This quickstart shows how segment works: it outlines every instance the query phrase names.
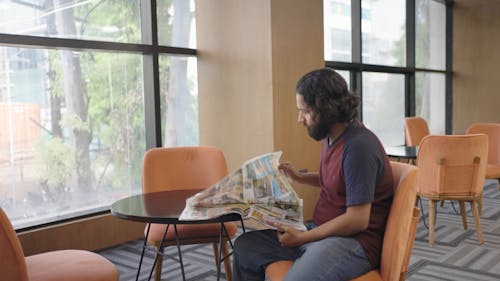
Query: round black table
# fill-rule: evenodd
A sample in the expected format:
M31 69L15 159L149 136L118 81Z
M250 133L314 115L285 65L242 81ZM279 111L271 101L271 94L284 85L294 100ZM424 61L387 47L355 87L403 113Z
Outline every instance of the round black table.
M227 232L223 223L233 221L240 221L244 230L243 220L239 214L232 213L215 218L204 220L198 220L182 221L178 219L185 206L186 200L204 189L193 189L189 190L173 190L143 194L135 195L119 200L111 205L111 214L122 219L148 223L147 229L136 278L138 281L145 250L147 247L147 242L151 223L166 224L167 226L165 232L165 236L171 224L176 231L176 224L190 224L221 223L221 228L219 238L219 256L222 251L222 247L223 237L230 241L230 237L227 237ZM183 279L185 280L184 268L183 265L179 239L175 230L176 241ZM219 257L219 262L217 266L217 280L219 280L220 270L220 265L226 257ZM152 274L157 258L155 258L148 280L151 278ZM159 247L163 247L163 240Z
M135 195L119 200L112 204L111 211L113 215L123 219L146 223L171 224L192 224L215 223L234 221L239 221L242 217L238 214L233 213L211 219L191 221L182 221L178 219L180 215L185 207L186 199L203 190L204 189L193 189L189 190L173 190Z
M417 158L418 152L418 147L416 146L406 146L402 145L400 146L391 146L385 147L386 154L390 157L395 158L399 161L404 158L407 162L412 162L414 163Z

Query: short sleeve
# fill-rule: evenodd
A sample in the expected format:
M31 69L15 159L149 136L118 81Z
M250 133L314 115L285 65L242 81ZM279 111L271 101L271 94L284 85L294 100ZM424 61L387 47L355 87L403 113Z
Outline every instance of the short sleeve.
M383 160L380 149L376 142L368 138L363 138L349 144L344 151L342 168L343 170L346 187L346 206L362 204L372 202L374 201L375 189L378 177L378 175L383 174Z

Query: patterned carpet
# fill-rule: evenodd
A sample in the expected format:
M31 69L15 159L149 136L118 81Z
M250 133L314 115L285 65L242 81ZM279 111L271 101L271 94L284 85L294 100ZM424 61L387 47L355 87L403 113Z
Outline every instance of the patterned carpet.
M410 261L410 266L406 280L417 281L448 280L453 281L487 281L500 280L500 194L496 181L487 181L483 193L483 211L481 219L485 244L481 246L478 241L470 210L468 210L468 230L463 229L461 217L455 213L454 206L458 211L458 204L453 205L449 202L445 203L443 207L438 207L436 225L435 244L432 248L428 243L428 231L421 219L417 232L415 243ZM208 281L217 280L211 244L200 245L182 246L182 250L187 280ZM98 252L115 264L120 272L120 281L135 280L140 253L143 241L138 240ZM168 258L164 260L162 279L172 281L182 280L179 264ZM147 280L153 257L153 253L147 251L141 272L140 280ZM177 252L175 247L170 247L166 249L169 255L176 256ZM423 203L426 222L428 213L427 203L424 199ZM220 280L226 280L223 273Z

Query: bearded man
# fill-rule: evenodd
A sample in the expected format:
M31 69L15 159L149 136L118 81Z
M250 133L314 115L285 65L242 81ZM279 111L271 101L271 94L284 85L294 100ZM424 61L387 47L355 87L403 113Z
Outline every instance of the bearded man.
M297 182L320 188L320 194L313 213L313 219L305 232L276 223L276 230L262 230L248 232L236 238L233 259L233 280L240 281L265 280L265 269L270 264L282 261L295 261L285 277L285 281L318 281L322 280L335 281L349 280L365 273L379 266L382 243L386 223L393 196L393 187L392 172L388 158L379 139L356 118L359 98L348 90L347 83L337 72L328 68L323 68L305 74L297 83L295 96L298 110L298 122L302 123L312 139L323 142L318 172L302 173L296 170L291 163L281 163L279 167L288 177Z

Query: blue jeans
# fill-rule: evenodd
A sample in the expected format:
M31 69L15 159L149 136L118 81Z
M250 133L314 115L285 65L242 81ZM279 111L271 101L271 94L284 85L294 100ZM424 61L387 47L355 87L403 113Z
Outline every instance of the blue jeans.
M285 277L285 281L338 281L349 280L365 273L373 269L360 244L354 238L333 236L318 241L307 243L301 246L293 248L284 247L279 243L275 230L264 230L245 233L236 239L233 255L233 281L261 281L265 279L265 267L270 263L281 260L294 260L294 264Z

